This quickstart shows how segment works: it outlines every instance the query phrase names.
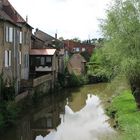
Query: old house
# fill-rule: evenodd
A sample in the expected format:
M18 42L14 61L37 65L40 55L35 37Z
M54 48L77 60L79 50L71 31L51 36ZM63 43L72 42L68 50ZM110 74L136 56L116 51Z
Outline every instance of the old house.
M73 74L80 75L85 74L86 70L86 61L83 56L82 56L78 53L74 54L73 54L69 60L67 66L67 68L70 74L75 73Z
M52 49L50 48L56 49L57 55L56 59L58 60L55 60L59 62L57 62L58 64L58 71L56 72L61 73L63 73L64 69L64 46L63 42L57 39L57 34L55 34L55 37L53 37L46 33L38 29L36 29L35 36L36 37L41 40L45 42L43 49L44 48L48 48Z
M3 75L7 86L11 86L11 85L14 81L16 89L15 87L15 89L17 95L20 91L20 83L22 79L28 79L29 75L29 49L31 45L31 36L32 28L19 14L13 7L9 2L8 0L0 0L0 32L1 36L0 41L0 54L0 73L4 72L3 73Z
M35 75L36 77L45 75L49 74L53 75L52 76L53 83L57 77L58 66L56 62L56 49L31 49L30 52L30 71L34 77Z

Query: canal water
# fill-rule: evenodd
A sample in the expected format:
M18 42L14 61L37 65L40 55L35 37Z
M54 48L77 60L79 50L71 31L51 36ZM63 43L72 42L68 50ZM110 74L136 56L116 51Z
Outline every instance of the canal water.
M43 99L29 110L23 114L20 120L18 120L16 126L12 128L7 129L3 136L1 136L0 140L113 140L113 135L114 137L115 132L110 126L108 122L108 117L104 114L104 110L103 108L111 97L111 92L108 90L106 90L107 84L96 84L92 85L88 85L78 88L70 89L66 89L58 93L53 94L45 96Z

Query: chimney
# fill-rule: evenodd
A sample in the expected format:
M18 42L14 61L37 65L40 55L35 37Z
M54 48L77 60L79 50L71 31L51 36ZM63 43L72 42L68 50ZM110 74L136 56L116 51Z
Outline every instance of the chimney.
M57 33L55 33L55 39L57 39Z
M26 15L26 21L28 24L28 15Z

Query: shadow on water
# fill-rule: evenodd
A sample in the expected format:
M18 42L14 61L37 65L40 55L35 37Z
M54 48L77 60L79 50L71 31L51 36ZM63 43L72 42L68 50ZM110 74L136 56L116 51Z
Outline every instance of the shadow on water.
M10 128L6 130L5 134L2 136L0 136L0 140L35 140L36 136L40 135L45 136L51 132L49 131L55 130L59 126L61 121L60 116L61 113L62 117L65 113L65 106L68 101L69 106L72 110L74 112L81 111L79 110L83 109L86 104L87 95L89 94L93 94L97 95L103 100L107 100L111 95L111 94L108 90L106 93L105 89L107 85L108 84L97 84L93 85L90 85L84 86L80 88L68 89L66 89L57 93L52 94L45 96L44 96L42 100L39 100L39 103L31 108L24 111L25 112L19 120L17 120L17 124L14 128Z

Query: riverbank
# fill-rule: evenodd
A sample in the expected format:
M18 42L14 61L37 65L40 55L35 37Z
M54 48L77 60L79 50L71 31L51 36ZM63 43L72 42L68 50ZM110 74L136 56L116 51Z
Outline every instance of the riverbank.
M131 95L131 91L124 91L124 92L115 97L110 105L110 106L107 110L108 115L112 118L113 118L116 124L114 126L118 131L120 134L119 138L116 139L119 140L138 140L140 137L140 132L139 134L140 126L140 111L137 110L135 101L132 94Z

